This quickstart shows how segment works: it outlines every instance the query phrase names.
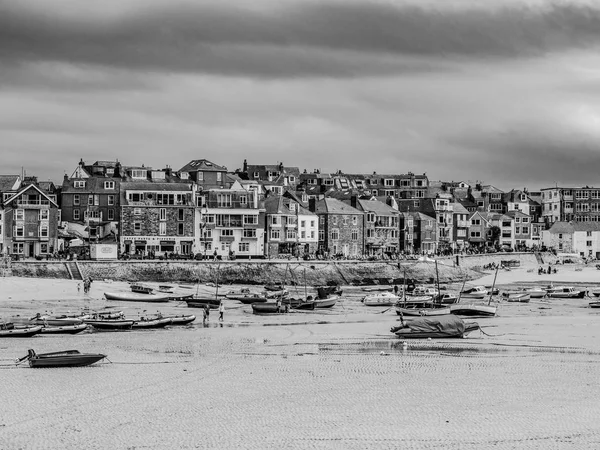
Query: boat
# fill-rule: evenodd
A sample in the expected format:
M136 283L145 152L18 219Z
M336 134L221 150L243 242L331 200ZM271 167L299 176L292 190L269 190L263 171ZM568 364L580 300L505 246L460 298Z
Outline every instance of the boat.
M334 286L317 286L316 288L317 292L317 296L320 298L327 298L332 295L342 295L343 292L341 288L337 285L332 285Z
M311 296L304 298L297 298L299 299L294 298L286 299L284 304L289 304L291 309L300 310L314 310L316 306L315 299Z
M188 299L193 297L193 293L181 293L170 291L172 292L162 291L158 291L169 294L169 300L174 301L180 301Z
M281 314L285 313L285 307L282 303L276 302L260 302L251 304L252 309L253 313L258 315L263 314Z
M552 287L547 290L547 296L551 298L584 298L586 294L585 290L579 291L581 290L576 290L572 287L568 286L559 286L557 287Z
M488 290L483 286L477 286L464 290L460 292L460 298L479 299L484 299L488 294L489 296Z
M444 315L451 314L450 306L443 306L438 304L434 304L433 307L420 308L418 307L405 307L401 301L395 305L395 310L398 315L403 316L440 316Z
M591 308L600 308L600 301L591 301L593 302L589 302L590 309Z
M529 289L524 289L523 292L527 292L530 296L530 298L542 298L546 296L547 295L546 291L539 287L533 287Z
M274 283L270 284L264 285L264 289L272 292L281 291L285 290L285 286L284 288L283 284L275 284Z
M268 299L276 298L280 298L288 296L289 294L288 290L284 289L280 290L277 290L265 291L261 294Z
M107 300L127 301L146 302L156 303L159 302L169 302L169 294L143 294L132 292L105 292L104 295Z
M77 334L87 329L88 325L84 323L79 323L81 324L58 326L43 326L41 330L41 334L45 335L52 334Z
M503 296L508 302L512 302L527 303L530 301L530 294L526 292L521 291L518 291L514 292L503 292Z
M90 325L96 329L103 330L127 330L132 328L134 321L127 319L85 319L84 322L89 325Z
M364 287L361 289L365 292L379 292L383 291L383 292L387 291L391 291L393 290L393 286L387 286L383 285L381 286L375 285L377 286L370 286Z
M41 325L37 325L17 327L12 323L2 323L0 326L0 337L31 337L36 335L40 333L43 327Z
M82 353L77 350L70 350L41 354L36 354L34 350L29 349L27 355L19 360L19 363L28 359L30 367L35 368L75 367L87 366L106 358L106 355L102 354Z
M57 326L78 325L83 323L83 320L80 318L65 316L67 315L57 316L41 315L38 313L35 317L30 320L30 323L37 325L46 326Z
M163 317L171 320L171 325L186 325L195 321L196 317L195 315L191 314L185 314L183 315L170 315L164 316L160 315L159 317Z
M438 300L440 296L440 292L439 289L423 286L416 286L410 293L411 296L428 296L432 298L434 300Z
M150 318L141 317L140 319L134 320L131 329L146 329L163 328L171 323L171 319L162 317Z
M431 307L435 303L432 297L428 295L418 296L409 295L405 295L398 301L404 305L404 306L412 308L422 308Z
M151 294L154 290L152 287L141 284L136 283L132 283L130 286L131 291L135 293L146 294Z
M396 302L400 301L402 298L390 292L381 292L374 294L367 295L360 301L366 306L392 306L396 304Z
M454 294L447 293L443 293L439 298L436 302L436 303L440 303L445 305L456 304L458 300L458 296Z
M334 296L336 297L330 297L325 299L321 299L317 298L314 301L314 307L318 309L322 309L329 308L333 307L337 302L339 298L339 296Z
M467 334L480 328L476 322L465 322L461 319L453 315L444 315L439 317L416 317L407 321L402 321L401 325L393 327L389 330L400 338L407 339L450 338L462 338Z
M249 304L262 302L266 302L268 298L263 295L255 293L251 293L241 294L227 294L224 296L228 299L239 301L244 304Z
M194 296L185 300L188 307L197 308L203 308L208 305L212 309L218 309L220 304L221 300L217 298L210 298Z
M78 317L85 322L86 319L120 319L124 317L124 313L122 310L112 309L103 309L105 310L85 311Z
M458 303L456 304L450 305L450 309L451 313L455 315L470 316L495 316L498 307L492 305L474 304L466 304Z

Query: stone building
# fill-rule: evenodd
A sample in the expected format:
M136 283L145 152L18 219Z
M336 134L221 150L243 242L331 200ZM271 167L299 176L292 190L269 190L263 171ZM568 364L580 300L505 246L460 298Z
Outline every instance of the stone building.
M348 204L334 198L325 198L320 200L312 199L309 200L309 209L313 212L317 214L319 222L319 254L323 254L327 252L331 255L341 254L346 257L359 256L363 255L364 251L364 213Z

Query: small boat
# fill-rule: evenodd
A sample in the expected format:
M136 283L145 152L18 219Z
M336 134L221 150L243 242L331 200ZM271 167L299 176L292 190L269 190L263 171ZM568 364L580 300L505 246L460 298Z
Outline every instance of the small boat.
M314 307L318 309L332 308L337 302L339 298L339 296L334 296L336 297L330 297L325 299L321 299L317 298L314 301Z
M333 285L335 286L320 286L316 287L317 293L318 298L322 299L327 298L332 295L342 295L343 291L342 290L338 285Z
M410 307L406 307L402 306L402 302L400 302L395 305L395 310L398 315L403 316L441 316L451 314L450 306L439 306L436 304L432 307L424 308Z
M43 327L40 325L17 327L15 327L13 323L2 323L0 326L0 337L31 337L35 335L40 333Z
M30 320L32 324L44 326L57 326L78 325L83 323L82 319L73 317L65 316L57 316L41 315L38 313L35 317Z
M176 315L160 316L158 317L163 317L171 320L170 324L173 325L186 325L195 321L196 317L196 316L192 314L186 314L188 315L183 314L185 315Z
M402 298L390 292L379 292L381 293L367 295L360 301L366 306L392 306L396 304L396 302L400 301Z
M437 303L438 302L445 305L448 305L457 303L458 299L458 295L447 293L443 293L436 302Z
M191 298L193 297L193 293L184 293L172 292L170 293L169 294L169 300L174 301L180 301ZM159 291L161 292L168 293L165 291Z
M159 302L169 302L169 294L143 294L131 292L105 292L104 295L107 300L127 301L146 302L156 303Z
M424 286L416 286L410 293L411 296L428 296L430 297L434 300L438 300L440 296L440 293L438 289L430 287Z
M489 295L488 289L483 286L477 286L464 290L460 293L460 298L479 299L483 299L488 295Z
M291 309L300 310L314 310L316 306L315 300L311 295L305 298L307 299L300 298L296 299L291 297L289 300L289 305Z
M110 309L103 309L105 310L88 311L84 311L81 316L77 317L84 321L87 319L120 319L124 317L124 313L122 310Z
M398 326L392 327L390 331L395 334L400 338L409 339L448 338L462 338L467 334L480 328L476 322L469 322L465 323L462 319L452 315L444 315L439 317L416 317L408 321L404 321Z
M268 291L272 291L272 292L276 291L280 291L285 290L285 287L281 284L266 284L268 285L264 285L264 289Z
M589 302L590 309L591 308L600 308L600 301L591 301L593 302Z
M263 295L254 293L253 294L247 293L249 294L227 294L224 296L228 299L239 301L244 304L249 304L261 302L266 302L268 298Z
M27 355L19 360L19 363L28 359L30 367L35 368L75 367L80 367L92 364L106 358L106 355L102 354L97 354L81 353L77 350L69 350L65 351L41 354L36 354L34 350L30 349Z
M131 291L135 293L146 294L151 294L154 290L152 287L141 284L135 283L130 285L130 287Z
M456 304L450 305L450 309L451 313L455 315L470 316L496 316L497 306L478 304L466 304L458 303Z
M503 296L508 302L512 302L527 303L530 301L530 294L526 292L521 291L518 291L514 292L503 292Z
M275 298L279 298L288 296L289 294L288 290L284 289L280 290L263 291L262 295L269 299Z
M59 326L43 326L41 330L41 334L77 334L87 329L88 325L84 323L79 324Z
M133 321L132 329L146 329L163 328L171 323L171 319L162 317L150 318L145 318L143 317Z
M217 298L212 298L198 297L194 296L191 298L185 299L188 307L197 308L203 308L207 305L212 309L218 309L221 302L221 300Z
M431 307L436 303L430 295L416 296L410 295L406 295L397 301L402 304L406 307L415 308L424 308Z
M368 287L364 287L361 289L365 292L380 292L391 291L393 290L393 286L366 286Z
M258 303L253 303L251 306L254 314L260 315L263 314L281 314L285 313L285 304L278 304L278 302L260 302Z
M542 298L546 296L547 295L546 291L539 287L535 287L528 289L524 289L523 292L525 292L529 294L531 299L532 298Z
M84 322L89 325L90 325L96 329L103 330L127 330L132 328L134 321L127 319L105 319L107 320L99 319L85 319Z
M547 296L551 298L584 298L586 294L585 290L582 291L576 290L572 287L566 286L561 286L557 287L552 287L547 290Z

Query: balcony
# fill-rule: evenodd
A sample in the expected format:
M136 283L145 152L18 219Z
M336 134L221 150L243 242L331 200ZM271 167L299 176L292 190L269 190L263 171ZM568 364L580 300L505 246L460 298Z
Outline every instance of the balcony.
M208 200L202 207L202 208L206 207L210 208L225 209L257 209L253 202L249 202L243 203L239 201L224 202L220 202L212 200Z

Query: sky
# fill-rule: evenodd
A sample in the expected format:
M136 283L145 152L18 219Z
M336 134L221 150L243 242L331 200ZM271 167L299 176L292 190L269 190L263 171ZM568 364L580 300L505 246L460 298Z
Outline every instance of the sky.
M105 0L99 3L76 0L46 0L0 0L0 174L26 173L58 182L80 161L118 160L125 164L180 168L191 160L204 158L234 170L244 164L275 164L279 162L311 171L361 173L426 173L431 180L476 180L502 188L600 185L600 1L588 0L241 0Z

